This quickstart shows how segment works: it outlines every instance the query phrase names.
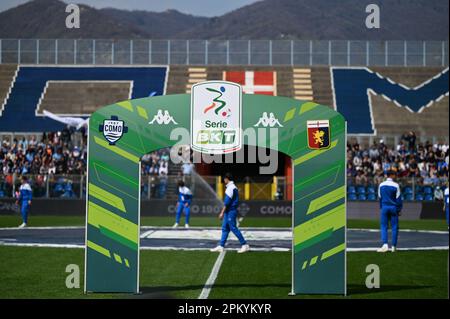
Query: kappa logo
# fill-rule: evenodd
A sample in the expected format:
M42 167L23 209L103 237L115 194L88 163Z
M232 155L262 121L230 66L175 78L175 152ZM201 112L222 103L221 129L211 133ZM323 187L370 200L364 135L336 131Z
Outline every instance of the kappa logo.
M227 103L223 100L220 99L226 90L225 86L221 86L220 91L209 87L205 89L209 91L218 94L213 100L213 103L205 108L203 112L204 113L206 113L210 111L210 110L214 110L215 114L224 118L229 118L231 115L231 109L227 107Z
M103 124L99 125L99 130L101 133L102 131L105 138L109 143L109 145L115 145L115 144L123 135L123 134L128 132L128 128L129 127L125 126L124 121L120 120L119 120L117 116L111 116L111 119L104 119Z
M254 126L255 127L259 127L261 126L266 127L270 127L272 128L276 126L276 125L279 127L283 127L283 126L275 116L274 113L270 112L268 116L268 114L267 112L263 112L262 116L260 117L258 121Z
M173 117L173 116L170 115L169 111L165 110L164 111L160 109L157 112L157 113L149 123L150 124L154 124L155 122L160 125L168 125L171 123L175 124L176 125L178 124Z

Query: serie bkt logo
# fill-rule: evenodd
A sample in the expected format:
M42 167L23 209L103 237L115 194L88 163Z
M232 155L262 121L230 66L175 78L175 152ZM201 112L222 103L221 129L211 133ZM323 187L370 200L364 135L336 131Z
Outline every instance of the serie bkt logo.
M193 85L191 97L191 144L193 149L200 152L215 154L222 154L237 151L241 148L241 108L242 90L241 86L235 83L223 81L208 81Z
M102 131L105 138L109 143L111 145L115 145L115 144L123 135L123 134L128 132L128 127L124 125L124 121L120 120L119 120L117 116L111 116L110 120L105 119L103 122L104 123L99 126L99 130L101 133Z

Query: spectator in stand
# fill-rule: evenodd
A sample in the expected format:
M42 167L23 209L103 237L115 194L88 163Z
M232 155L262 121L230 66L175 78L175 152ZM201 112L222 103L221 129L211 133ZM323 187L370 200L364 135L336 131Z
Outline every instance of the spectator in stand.
M194 164L189 162L184 162L182 166L182 172L184 176L188 175L192 175L192 173L194 169Z
M443 201L444 197L444 193L442 189L438 186L437 186L434 191L434 199L438 201Z
M364 149L357 143L347 145L347 174L351 182L367 184L378 184L381 179L382 175L386 176L387 172L391 170L396 173L399 178L415 178L417 184L438 185L444 185L448 180L448 174L449 148L448 144L438 143L432 144L428 142L416 144L417 138L413 131L403 135L398 145L394 148L389 148L382 139L378 144L375 141L369 149Z

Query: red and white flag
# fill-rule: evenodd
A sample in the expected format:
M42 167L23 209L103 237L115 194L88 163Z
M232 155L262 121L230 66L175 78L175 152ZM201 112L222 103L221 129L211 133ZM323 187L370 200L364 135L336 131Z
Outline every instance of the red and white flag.
M268 71L223 71L223 80L233 82L240 84L243 88L243 92L247 94L260 94L277 96L276 83L276 72Z

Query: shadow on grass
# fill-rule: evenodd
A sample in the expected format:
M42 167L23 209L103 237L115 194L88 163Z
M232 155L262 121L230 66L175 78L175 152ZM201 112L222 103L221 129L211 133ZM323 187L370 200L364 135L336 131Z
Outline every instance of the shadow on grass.
M179 286L165 286L141 287L141 294L131 296L131 298L159 298L166 299L179 298L174 295L175 292L184 291L193 291L197 290L201 291L206 286L200 285L181 285ZM368 295L375 296L379 293L381 294L391 292L409 290L418 290L432 288L434 286L424 286L402 285L386 285L382 286L378 289L369 289L364 285L360 285L348 284L348 298L357 295ZM212 287L215 288L285 288L288 292L291 288L290 284L250 284L216 284Z
M424 286L402 285L380 285L380 288L376 288L370 289L368 288L364 285L358 285L350 284L347 286L347 290L348 296L359 294L362 295L368 294L366 295L373 295L378 293L382 293L398 291L407 290L418 290L422 289L433 288L433 286Z
M173 292L182 291L186 291L201 290L206 287L207 288L285 288L289 291L291 287L290 284L215 284L212 286L196 285L174 286L162 286L144 287L140 287L141 294L132 296L135 298L175 298L172 294Z

